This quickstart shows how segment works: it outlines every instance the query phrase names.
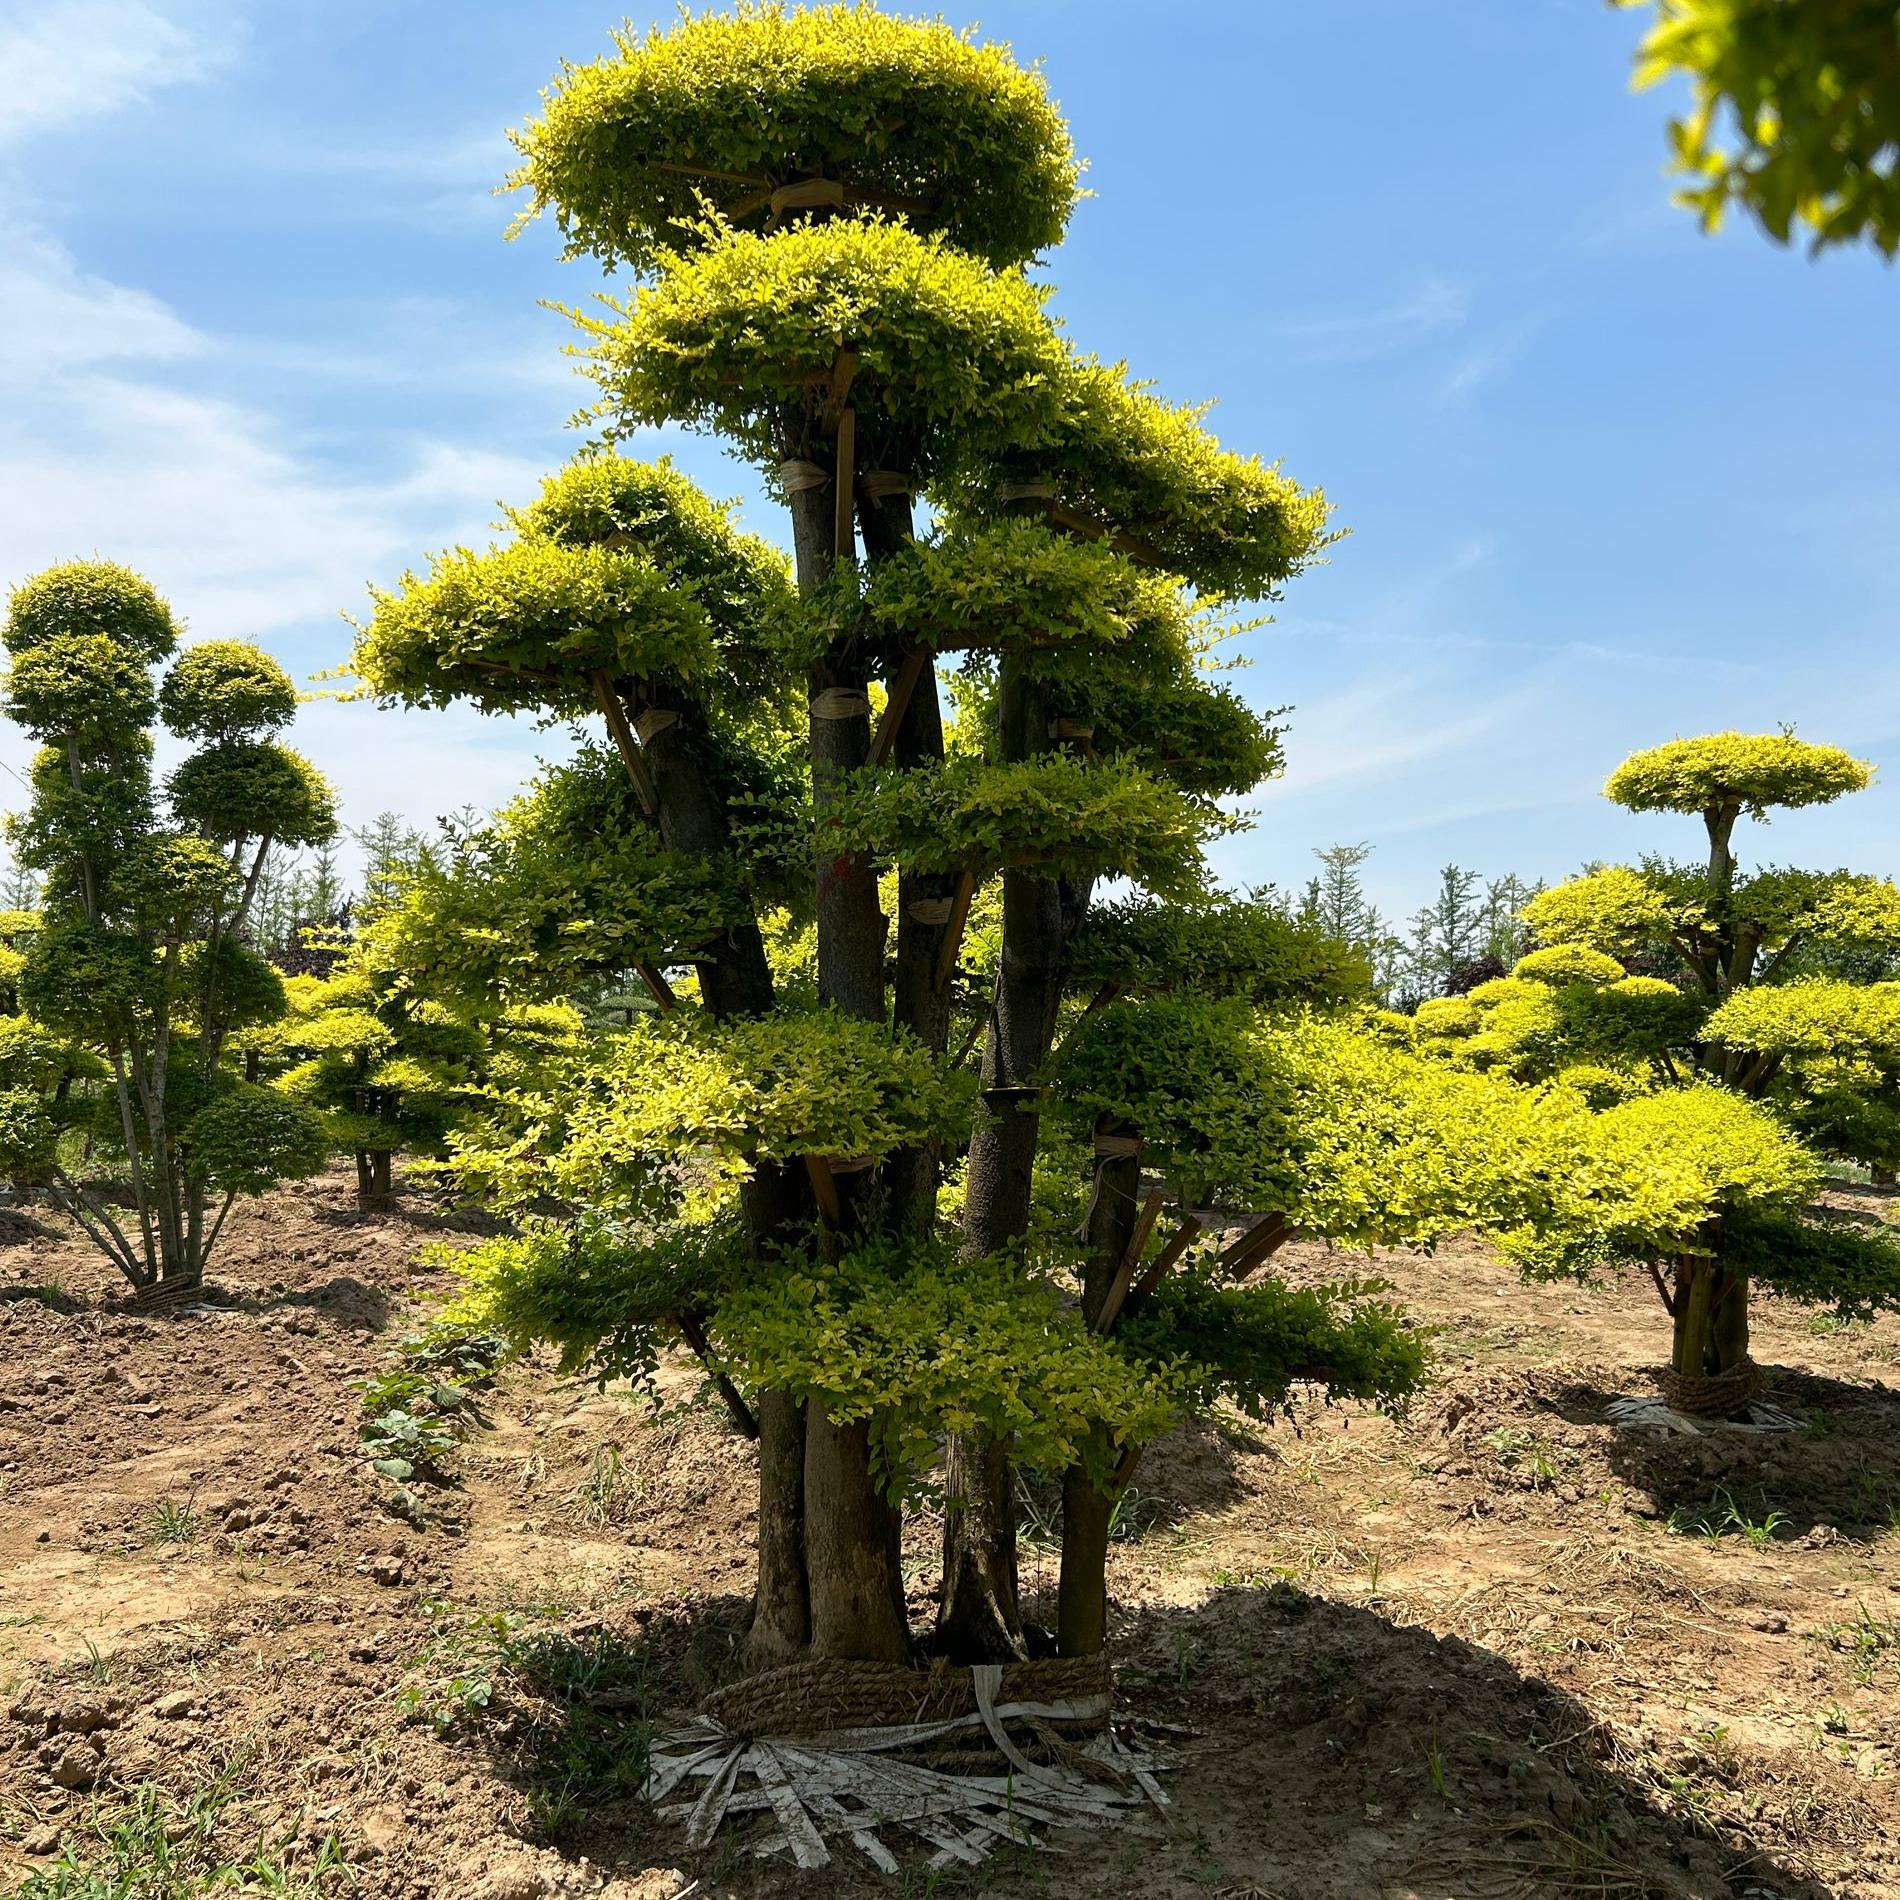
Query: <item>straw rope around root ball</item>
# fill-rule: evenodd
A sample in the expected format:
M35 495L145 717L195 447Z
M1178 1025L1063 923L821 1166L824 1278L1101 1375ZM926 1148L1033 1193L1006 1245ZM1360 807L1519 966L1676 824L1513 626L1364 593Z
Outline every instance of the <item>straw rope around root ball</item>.
M1766 1385L1766 1375L1754 1360L1746 1356L1720 1374L1684 1374L1672 1368L1664 1370L1661 1388L1670 1408L1694 1418L1721 1418L1736 1414L1761 1395Z
M728 1732L740 1736L820 1737L834 1731L969 1721L979 1710L972 1670L965 1668L914 1669L900 1664L833 1660L789 1665L742 1680L708 1696L703 1709ZM1080 1733L1099 1732L1107 1725L1111 1675L1106 1656L1014 1662L1002 1666L997 1702L1048 1707L1050 1725ZM1057 1708L1074 1708L1074 1715L1055 1715Z
M728 1822L742 1818L751 1852L760 1858L788 1854L801 1869L826 1865L833 1841L846 1841L889 1875L901 1864L878 1830L897 1831L926 1847L931 1867L980 1866L1001 1840L1026 1848L1049 1848L1038 1830L1130 1824L1144 1808L1168 1805L1155 1775L1165 1766L1133 1732L1120 1735L1110 1717L1112 1679L1105 1657L920 1671L897 1665L835 1661L791 1665L731 1686L710 1696L702 1713L652 1738L645 1794L662 1816L685 1822L687 1846L702 1850Z

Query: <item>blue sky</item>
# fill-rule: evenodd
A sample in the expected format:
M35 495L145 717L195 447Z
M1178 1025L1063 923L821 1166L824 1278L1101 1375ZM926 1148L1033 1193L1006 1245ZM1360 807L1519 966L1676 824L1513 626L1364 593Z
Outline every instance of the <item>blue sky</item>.
M1325 488L1352 537L1288 592L1245 685L1264 705L1292 704L1286 777L1256 800L1260 824L1221 857L1231 878L1299 882L1316 844L1370 840L1374 896L1399 913L1423 901L1441 863L1558 877L1584 859L1694 842L1671 821L1620 814L1596 790L1625 751L1683 732L1795 722L1881 762L1884 784L1840 807L1779 822L1767 856L1900 872L1900 278L1869 255L1784 253L1741 224L1710 241L1666 201L1663 96L1627 91L1637 19L1592 0L1172 0L1016 0L981 10L983 30L1044 61L1096 191L1048 268L1079 344L1130 363L1174 399L1217 398L1221 437ZM560 60L596 57L619 15L591 2L499 0L0 0L0 584L93 549L147 570L200 635L257 637L302 676L340 663L348 642L338 615L432 547L483 538L496 510L577 446L565 422L588 392L561 354L568 327L537 300L582 301L602 284L591 267L561 263L549 228L505 244L505 128L527 114ZM322 704L304 713L298 740L339 782L352 823L390 806L415 818L504 799L559 737L470 716ZM780 524L712 443L659 441L766 533Z

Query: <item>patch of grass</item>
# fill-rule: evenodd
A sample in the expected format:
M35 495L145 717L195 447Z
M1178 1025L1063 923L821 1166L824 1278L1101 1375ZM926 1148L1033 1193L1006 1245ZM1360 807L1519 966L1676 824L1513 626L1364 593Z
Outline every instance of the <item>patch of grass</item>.
M1754 1518L1730 1492L1719 1487L1710 1499L1673 1508L1664 1520L1664 1529L1676 1535L1698 1535L1712 1542L1737 1534L1757 1550L1772 1547L1787 1520L1784 1512L1768 1509L1764 1498L1759 1507L1764 1515Z
M58 1314L69 1315L82 1311L84 1302L68 1291L56 1278L38 1284L0 1290L0 1299L36 1303Z
M182 1501L169 1496L156 1500L144 1520L144 1537L147 1544L185 1545L194 1539L201 1525L195 1511L195 1490Z
M1847 1657L1854 1681L1861 1686L1870 1686L1885 1665L1900 1676L1900 1619L1875 1617L1863 1602L1852 1620L1821 1625L1807 1634L1809 1638Z
M313 1845L299 1844L295 1831L276 1839L264 1834L242 1838L235 1812L245 1792L240 1782L249 1757L241 1756L182 1799L150 1783L141 1783L121 1799L95 1800L55 1861L32 1872L11 1893L8 1900L190 1900L217 1893L270 1894L289 1900L316 1900L340 1892L351 1877L339 1843L330 1836Z
M621 1448L612 1442L597 1445L591 1455L588 1474L580 1488L581 1515L586 1523L595 1528L604 1528L624 1521L629 1510L640 1498L642 1486L625 1472Z
M412 1666L417 1676L402 1692L400 1704L414 1719L427 1720L444 1739L479 1731L487 1722L510 1723L510 1740L525 1762L529 1809L541 1830L552 1837L572 1827L589 1808L604 1800L635 1795L645 1786L652 1726L648 1716L648 1659L645 1645L600 1627L576 1633L549 1627L547 1616L528 1610L456 1616L443 1605L431 1605L440 1629Z

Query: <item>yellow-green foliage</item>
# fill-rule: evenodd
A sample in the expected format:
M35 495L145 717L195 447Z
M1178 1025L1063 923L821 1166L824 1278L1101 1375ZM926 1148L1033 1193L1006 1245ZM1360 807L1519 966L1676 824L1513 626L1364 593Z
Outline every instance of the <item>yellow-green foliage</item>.
M1797 942L1891 948L1900 945L1900 888L1885 879L1842 871L1828 873L1772 869L1739 879L1729 895L1715 904L1704 872L1651 860L1640 867L1611 867L1586 874L1538 894L1525 906L1524 923L1547 945L1586 945L1618 958L1673 948L1692 960L1718 950L1722 933L1746 924L1769 954Z
M1363 1000L1370 992L1370 969L1361 953L1311 925L1297 921L1262 899L1214 898L1183 905L1131 898L1095 904L1072 947L1069 966L1071 987L1084 991L1107 987L1145 993L1182 989L1257 1003L1328 1005Z
M880 1239L849 1252L834 1266L793 1262L732 1294L717 1313L718 1339L748 1380L820 1401L834 1419L871 1421L880 1464L895 1479L916 1479L935 1465L943 1431L978 1431L1010 1439L1019 1462L1046 1471L1086 1459L1102 1464L1102 1447L1089 1441L1099 1427L1114 1448L1159 1437L1182 1407L1185 1383L1180 1366L1149 1369L1093 1332L1039 1275L1025 1278L1018 1263L959 1259L951 1248ZM1111 1456L1096 1475L1105 1484L1114 1461Z
M715 651L711 619L694 594L641 552L535 542L475 553L463 548L435 559L427 578L405 573L397 592L372 589L373 617L360 628L351 668L378 697L437 706L468 698L488 711L544 707L571 712L594 705L590 674L674 683L700 681L714 669Z
M405 881L398 901L369 928L378 962L404 972L425 991L486 1008L503 998L559 996L592 977L628 972L639 962L662 966L682 960L750 915L742 864L666 850L643 812L617 756L588 748L540 779L450 855L426 859Z
M234 641L211 641L192 646L171 666L159 691L158 710L166 728L177 736L222 741L279 728L291 722L298 702L296 690L288 674L275 660L252 644Z
M1891 0L1828 0L1827 4L1763 5L1754 0L1659 0L1657 15L1637 54L1636 84L1643 87L1683 75L1694 85L1694 107L1670 124L1675 167L1687 181L1677 201L1699 212L1705 231L1717 228L1729 204L1741 204L1776 239L1787 243L1799 226L1816 248L1866 238L1891 258L1900 248L1900 45Z
M1706 1249L1701 1229L1734 1211L1797 1212L1811 1199L1823 1180L1819 1163L1776 1117L1731 1090L1694 1084L1641 1096L1602 1111L1551 1123L1544 1167L1548 1204L1533 1223L1506 1238L1507 1249L1531 1270L1544 1273L1585 1272L1601 1264L1671 1257L1687 1249Z
M596 546L641 553L674 582L687 586L705 609L720 643L756 644L792 608L794 597L790 565L782 550L733 526L734 503L716 503L665 457L646 463L593 449L545 480L538 498L525 507L505 510L506 518L524 542L547 542L570 547Z
M1808 743L1788 734L1750 735L1732 731L1671 742L1631 756L1608 778L1604 795L1631 810L1699 813L1729 809L1760 817L1772 809L1826 803L1869 785L1873 768L1837 747Z
M1054 533L1041 521L1006 519L986 524L959 526L933 538L917 540L867 569L843 565L823 587L812 608L813 634L822 647L844 641L881 653L918 643L939 651L1085 643L1094 662L1098 649L1124 643L1140 619L1178 611L1170 587L1101 543L1080 542Z
M593 340L593 371L623 424L681 422L718 432L763 466L814 453L829 462L813 388L829 379L842 345L857 351L850 398L857 417L860 465L892 467L931 479L959 455L986 454L1040 438L1053 426L1066 348L1042 310L1047 293L1015 271L993 272L974 258L891 221L837 220L783 230L768 239L733 231L674 263L610 321L578 317Z
M644 269L682 241L678 221L694 217L705 197L735 213L749 202L763 215L772 185L815 174L847 182L857 203L883 206L995 263L1019 262L1059 241L1076 191L1077 169L1065 125L1036 70L1018 67L1005 44L982 45L938 20L899 20L868 5L751 5L738 6L637 34L619 32L614 54L585 66L566 65L544 97L543 113L515 136L524 161L510 182L532 193L532 214L552 208L571 250Z
M1232 820L1209 803L1189 796L1126 760L1087 761L1067 755L1049 754L1018 764L993 764L955 757L938 766L900 771L869 768L848 780L819 816L821 837L842 850L867 850L911 870L990 873L1011 865L1047 876L1124 876L1159 895L1189 897L1200 890L1201 847L1207 839L1231 827Z
M1354 1022L1264 1015L1248 1006L1186 995L1109 1006L1076 1032L1062 1048L1052 1112L1080 1127L1124 1122L1144 1136L1143 1160L1193 1205L1207 1202L1272 1212L1345 1246L1425 1246L1476 1223L1509 1224L1533 1204L1547 1117L1572 1112L1496 1078L1459 1071L1411 1054Z
M52 643L104 635L135 658L149 663L169 655L177 645L179 629L170 607L142 576L121 565L93 559L49 567L15 587L10 594L4 633L6 648L15 658Z
M1268 598L1325 547L1329 508L1319 490L1303 490L1275 466L1225 450L1200 421L1205 408L1172 406L1129 378L1125 367L1069 358L1059 384L1060 413L1050 428L1019 444L999 443L1014 479L1051 483L1060 504L1110 524L1132 537L1146 555L1201 589L1238 598ZM960 473L953 491L959 509L973 516L1020 506L989 467L972 466Z
M1580 983L1599 986L1616 983L1627 974L1615 958L1582 944L1560 943L1530 952L1518 960L1512 971L1513 977L1558 986Z
M685 1159L710 1168L719 1186L714 1205L761 1160L872 1156L953 1133L968 1118L972 1084L967 1076L950 1073L908 1035L831 1011L722 1023L675 1015L606 1036L565 1061L554 1061L543 1084L514 1103L506 1126L461 1135L454 1143L456 1170L514 1205L551 1193L609 1211L645 1213L674 1204L672 1164Z
M1475 1034L1484 1023L1484 1012L1469 995L1427 998L1419 1004L1412 1019L1418 1027L1435 1036L1461 1038Z
M227 739L206 746L186 759L173 773L168 788L175 816L210 839L225 843L266 838L291 848L317 844L333 836L336 827L334 794L322 775L304 756L269 740Z
M1778 985L1753 987L1733 993L1708 1018L1702 1030L1705 1040L1732 1049L1802 1060L1817 1057L1864 1057L1885 1065L1900 1064L1900 982L1859 985L1841 980L1818 978Z

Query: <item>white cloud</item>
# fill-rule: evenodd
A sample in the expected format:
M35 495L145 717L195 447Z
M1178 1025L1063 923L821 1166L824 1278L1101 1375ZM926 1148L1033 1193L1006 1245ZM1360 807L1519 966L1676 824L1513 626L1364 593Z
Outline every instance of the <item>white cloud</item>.
M1409 345L1428 335L1465 322L1471 299L1467 286L1439 279L1429 279L1410 295L1383 309L1314 316L1286 321L1276 326L1276 333L1293 345L1301 359L1312 363L1363 361Z
M202 79L231 56L235 31L233 21L205 10L191 23L144 0L17 0L10 17L0 19L0 141L14 143L56 127L100 116L145 99L163 86Z

